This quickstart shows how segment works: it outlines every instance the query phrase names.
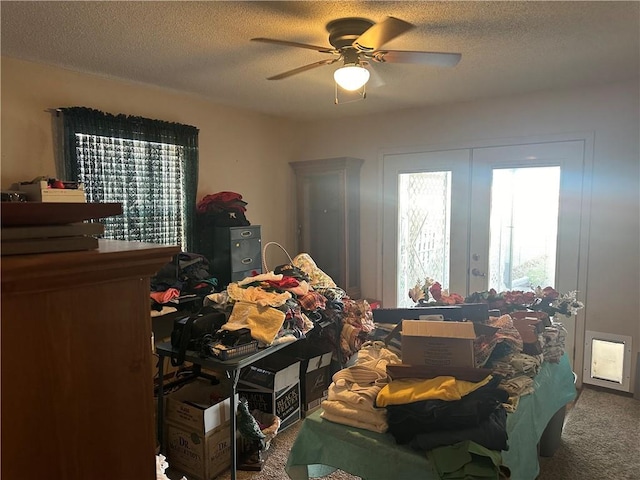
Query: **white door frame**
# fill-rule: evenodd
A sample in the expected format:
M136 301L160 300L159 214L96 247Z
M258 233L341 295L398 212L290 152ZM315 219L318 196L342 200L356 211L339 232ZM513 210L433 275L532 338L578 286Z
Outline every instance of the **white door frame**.
M470 162L471 158L469 149L452 150L401 155L404 168L411 163L410 168L398 169L394 160L385 162L383 175L384 181L383 189L384 195L383 209L384 218L395 219L393 223L397 226L397 207L393 200L398 198L398 175L407 172L425 172L449 170L453 171L451 188L454 193L451 200L452 218L460 219L468 209L470 187L469 182ZM382 301L383 305L396 305L396 287L397 255L383 255L382 262L383 274L383 292ZM464 251L456 250L456 246L452 241L451 250L451 278L462 278L466 275L467 263L466 241ZM465 222L451 223L451 237L457 237L468 238L468 224L464 215ZM383 234L383 245L397 245L397 228L385 228ZM451 284L448 289L453 292L466 291L466 285ZM429 163L428 167L424 166L425 161Z
M393 204L389 200L391 192L384 190L389 187L390 180L385 178L385 169L388 174L394 169L387 164L393 162L393 156L412 154L424 154L457 150L511 146L535 143L547 143L567 141L583 141L583 151L582 180L581 193L575 207L579 207L579 214L576 218L575 227L579 229L579 243L577 259L577 287L580 298L585 299L587 294L588 252L590 221L590 207L594 141L594 132L574 132L576 133L540 135L523 137L484 140L417 147L397 148L380 151L378 163L379 184L381 186L378 221L378 241L377 250L381 252L381 260L378 265L377 298L382 298L384 306L388 308L395 304L396 297L395 286L390 291L388 277L395 278L395 257L392 261L386 258L384 248L390 242L396 243L395 232L391 233L385 230L385 219L396 217ZM585 321L588 305L579 311L575 319L575 343L573 352L567 352L572 360L573 369L578 376L577 385L581 386L584 355Z

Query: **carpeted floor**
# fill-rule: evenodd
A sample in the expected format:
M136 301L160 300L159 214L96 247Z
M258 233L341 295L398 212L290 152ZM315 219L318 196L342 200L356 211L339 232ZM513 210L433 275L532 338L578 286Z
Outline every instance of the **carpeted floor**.
M301 422L299 422L276 436L272 442L264 465L261 472L237 471L237 480L290 480L284 469L287 459L289 450L297 435ZM328 476L322 477L322 480L355 480L360 478L341 471L337 471ZM224 475L220 476L218 480L231 480L230 472L226 472Z
M301 422L298 422L279 434L272 440L265 462L261 471L237 471L236 480L290 480L284 469L290 448L296 438ZM360 478L341 471L337 471L328 476L322 477L322 480L356 480ZM173 480L177 480L181 479L182 473L173 472L170 468L166 473L169 478ZM217 477L217 480L231 480L230 470Z
M568 412L559 447L552 458L540 458L541 472L537 480L640 480L640 402L625 394L613 393L609 390L586 387L582 391L573 408Z
M609 390L584 387L576 403L568 411L560 443L553 456L540 459L540 474L537 480L640 480L640 402L625 394L616 393ZM259 472L241 471L237 472L237 480L288 480L284 468L290 447L296 437L300 422L281 433L273 440L264 468ZM356 480L360 478L341 471L337 471L330 475L322 480ZM172 479L179 479L180 475L168 470L167 475ZM228 471L219 477L220 480L228 480L232 477Z

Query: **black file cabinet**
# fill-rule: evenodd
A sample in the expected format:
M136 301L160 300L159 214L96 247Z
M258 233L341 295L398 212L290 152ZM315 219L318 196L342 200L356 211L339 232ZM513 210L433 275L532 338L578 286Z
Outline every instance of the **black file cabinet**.
M209 261L209 269L211 274L218 279L218 290L223 290L229 283L241 280L246 277L251 276L254 271L262 274L261 230L259 224L250 226L226 227L214 227L199 231L200 241L199 253L205 256Z

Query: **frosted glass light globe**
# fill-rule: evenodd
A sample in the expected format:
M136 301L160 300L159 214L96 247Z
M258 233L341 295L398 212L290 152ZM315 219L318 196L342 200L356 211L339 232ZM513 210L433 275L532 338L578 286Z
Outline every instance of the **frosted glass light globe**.
M354 91L359 89L366 84L369 79L370 75L369 71L363 67L356 65L347 65L349 66L344 66L338 69L334 72L334 78L337 84L342 88L349 91Z

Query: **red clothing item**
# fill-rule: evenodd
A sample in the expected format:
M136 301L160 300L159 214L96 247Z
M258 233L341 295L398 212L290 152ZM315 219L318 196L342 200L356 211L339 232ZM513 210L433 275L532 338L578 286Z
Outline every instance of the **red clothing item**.
M211 205L223 209L234 209L240 211L246 211L245 205L248 204L242 200L242 195L236 192L222 191L214 194L206 195L201 201L197 203L197 211L203 213L208 211Z
M267 283L271 286L278 289L283 289L294 288L298 286L299 284L298 280L292 277L283 276L282 280L268 280Z
M180 290L174 288L170 288L165 291L157 292L151 292L150 297L158 303L163 304L167 303L171 300L180 296Z

